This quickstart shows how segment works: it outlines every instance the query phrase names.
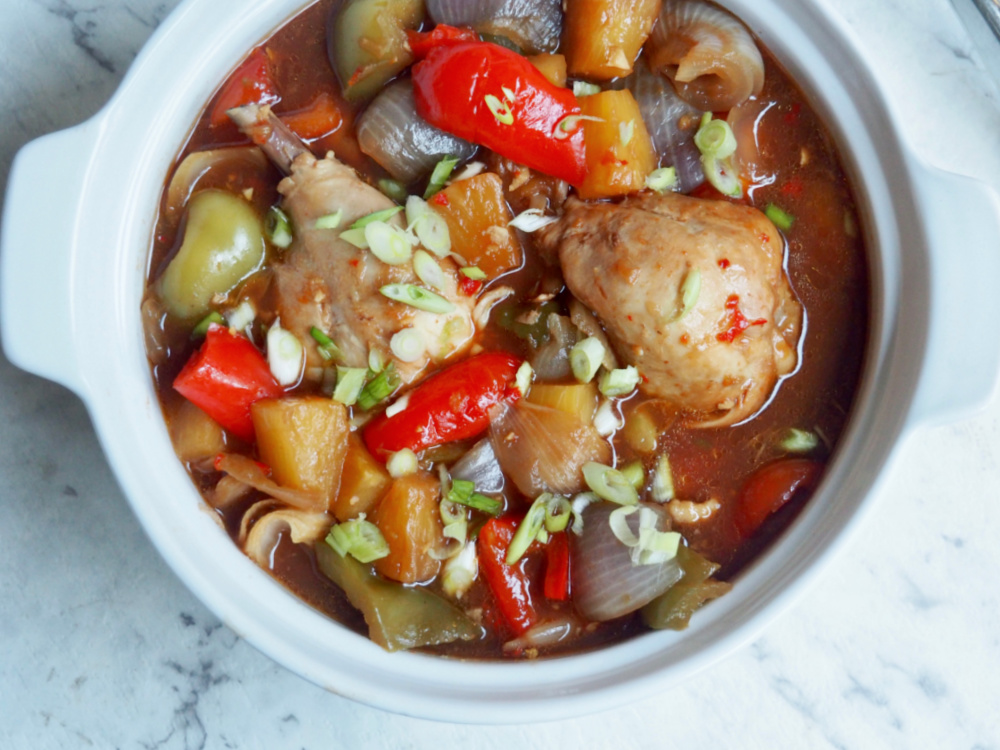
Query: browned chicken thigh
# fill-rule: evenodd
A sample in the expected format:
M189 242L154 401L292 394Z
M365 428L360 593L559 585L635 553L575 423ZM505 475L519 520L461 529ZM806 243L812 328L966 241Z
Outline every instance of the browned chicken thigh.
M561 220L538 233L542 246L557 254L569 290L598 316L621 360L638 367L645 393L669 401L680 410L694 414L694 421L703 427L732 425L751 416L767 401L780 376L790 373L797 365L797 344L802 325L802 308L794 296L783 269L783 241L776 227L757 209L722 201L704 200L671 193L660 195L647 193L616 204L569 201Z

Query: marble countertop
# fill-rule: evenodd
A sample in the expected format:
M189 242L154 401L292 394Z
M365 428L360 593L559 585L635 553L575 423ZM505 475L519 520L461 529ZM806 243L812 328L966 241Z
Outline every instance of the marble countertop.
M1000 398L971 420L921 431L906 445L864 527L815 587L756 641L678 688L623 709L546 725L485 728L438 724L384 713L327 693L271 662L229 630L187 591L152 548L115 483L81 402L58 386L25 374L0 357L0 748L62 748L442 748L658 747L713 748L999 748L1000 733ZM997 90L950 0L823 0L852 26L917 152L935 165L1000 184L1000 110ZM175 5L177 0L2 0L0 15L0 196L16 149L36 136L81 122L105 104L145 40ZM958 228L954 252L963 250Z

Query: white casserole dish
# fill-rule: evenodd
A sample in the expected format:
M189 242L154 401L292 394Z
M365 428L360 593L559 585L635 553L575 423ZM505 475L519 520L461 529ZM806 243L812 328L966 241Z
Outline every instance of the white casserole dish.
M882 95L845 27L815 3L798 0L732 0L722 3L746 21L808 93L837 140L855 187L872 257L872 331L865 373L853 418L820 489L790 529L738 579L733 591L697 615L688 631L651 633L597 652L532 663L469 663L416 654L389 654L301 603L240 553L213 519L172 450L145 358L139 312L153 221L165 175L205 101L246 52L301 7L301 0L258 0L250 7L238 0L187 0L162 24L109 104L90 122L31 142L19 153L12 170L0 242L0 317L6 354L16 365L69 387L85 401L112 467L141 522L167 562L198 597L239 634L285 666L333 692L389 710L427 718L495 723L551 719L593 712L665 689L753 638L800 594L846 540L876 493L879 478L905 435L919 424L969 410L991 394L1000 361L1000 348L989 344L1000 307L994 288L1000 265L1000 197L981 183L929 169L902 143ZM951 236L962 237L961 254L949 245Z

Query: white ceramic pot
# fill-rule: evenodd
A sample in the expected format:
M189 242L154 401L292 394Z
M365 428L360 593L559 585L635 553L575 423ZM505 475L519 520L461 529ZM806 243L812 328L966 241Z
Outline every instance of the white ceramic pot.
M787 532L737 582L733 591L697 615L687 632L653 632L596 652L532 663L469 663L409 653L389 654L303 604L242 555L213 520L172 450L145 358L139 312L154 216L165 176L205 101L244 54L297 9L302 0L187 0L162 24L109 104L88 123L35 140L19 153L12 171L3 224L0 290L4 348L12 363L71 388L86 402L110 463L135 511L162 556L196 595L236 632L286 667L336 693L392 711L429 718L496 723L550 719L598 711L672 686L751 639L802 592L856 526L901 438L917 424L970 408L991 394L1000 356L993 331L1000 309L995 287L1000 271L1000 198L979 183L928 168L902 143L882 95L845 26L815 3L801 0L731 0L723 3L747 21L805 89L838 143L854 183L872 256L873 304L871 342L854 416L818 493Z

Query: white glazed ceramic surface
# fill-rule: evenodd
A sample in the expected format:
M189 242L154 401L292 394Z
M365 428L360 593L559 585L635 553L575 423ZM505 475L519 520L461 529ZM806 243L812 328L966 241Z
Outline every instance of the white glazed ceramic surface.
M164 177L204 102L245 53L298 8L299 0L262 0L249 7L239 0L188 0L162 25L109 105L91 122L35 141L21 152L13 168L3 224L0 291L4 346L13 363L70 387L86 402L113 468L145 529L169 564L196 594L239 634L284 665L334 692L386 709L431 718L499 723L557 718L606 708L672 685L750 639L792 601L844 541L901 437L913 425L971 408L990 394L998 367L999 348L969 345L993 338L987 328L1000 311L988 286L1000 265L986 250L999 234L1000 199L983 185L919 165L899 139L871 74L862 66L847 32L812 3L792 0L724 2L747 22L802 84L832 129L855 184L872 255L874 321L866 371L854 417L819 492L785 535L740 578L732 593L709 606L681 633L651 633L597 652L531 663L468 663L415 654L388 654L302 604L242 555L212 519L172 451L146 363L138 314L155 211ZM962 227L962 266L944 243L948 224ZM51 206L64 206L65 214L53 216Z

